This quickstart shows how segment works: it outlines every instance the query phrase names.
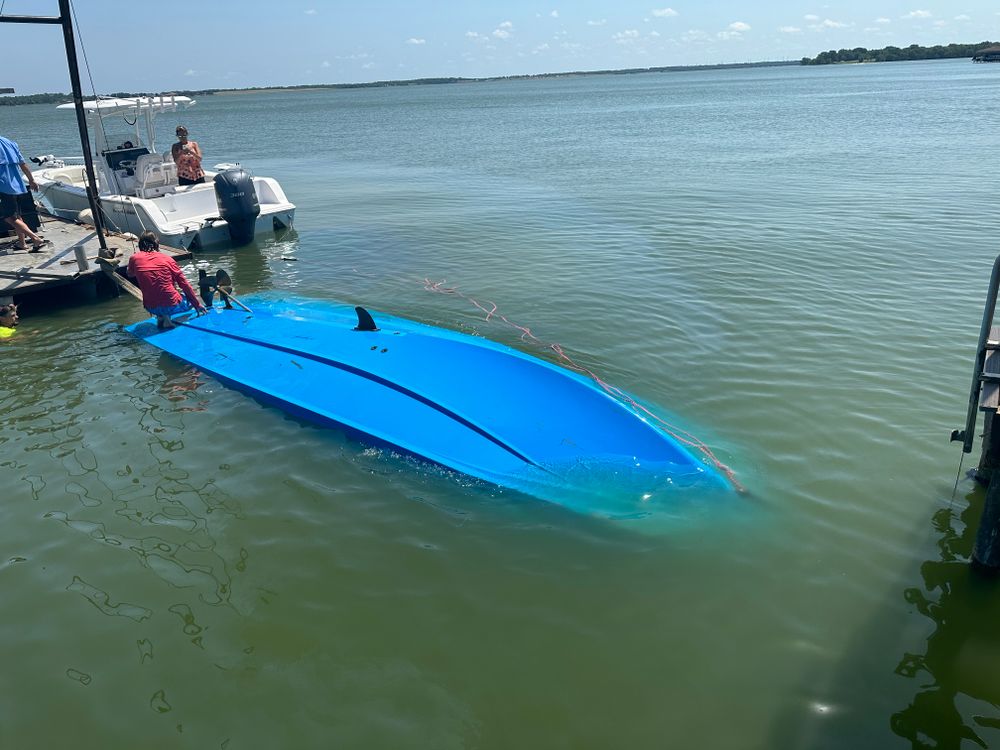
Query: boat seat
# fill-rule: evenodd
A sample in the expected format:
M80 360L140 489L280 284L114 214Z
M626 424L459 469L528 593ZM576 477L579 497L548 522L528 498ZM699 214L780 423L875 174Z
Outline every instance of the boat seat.
M172 191L178 182L176 168L171 156L168 152L164 155L156 154L148 154L140 156L136 161L135 173L137 182L136 195L141 198L157 197Z

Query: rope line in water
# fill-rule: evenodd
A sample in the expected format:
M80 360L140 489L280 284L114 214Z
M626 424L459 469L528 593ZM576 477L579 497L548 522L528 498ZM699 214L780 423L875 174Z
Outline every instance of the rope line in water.
M425 277L424 290L431 292L456 296L468 302L484 313L486 322L491 322L494 317L521 332L520 339L553 352L558 360L570 369L588 376L606 392L613 397L624 402L654 420L669 435L684 446L694 449L704 455L711 465L723 474L738 492L745 493L746 489L736 478L734 470L719 460L710 447L694 435L667 422L617 387L608 383L593 371L573 360L558 343L546 343L534 335L530 328L512 321L500 312L496 303L489 301L487 306L460 291L457 286L444 286L445 280L433 282Z

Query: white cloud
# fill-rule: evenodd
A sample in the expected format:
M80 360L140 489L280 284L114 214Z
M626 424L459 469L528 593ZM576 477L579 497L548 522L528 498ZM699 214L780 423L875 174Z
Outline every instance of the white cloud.
M967 21L971 20L970 16L969 16L965 14L961 14L957 16L955 16L954 20L959 21Z
M840 28L846 28L848 24L833 20L829 19L825 19L819 26L823 28L829 29Z
M892 21L888 18L884 17L880 17L876 19L875 19L874 23L879 24L890 24L891 22Z
M193 69L187 69L189 70L185 71L184 75L189 77L193 77L198 75L197 71Z
M649 36L652 38L657 38L661 36L660 33L654 30L655 31L650 32Z
M709 38L706 32L696 29L690 29L681 36L682 40L687 42L696 41L703 41Z
M588 20L587 23L588 26L602 26L607 23L607 19L601 19L599 20Z
M532 52L533 54L537 54L546 51L550 48L548 43L542 43L534 48Z
M324 61L320 64L322 68L327 68L331 67L331 63L328 61Z
M422 38L410 38L406 40L406 44L415 45L422 45L426 43L426 40Z
M315 15L317 14L317 10L313 9L309 9L303 12L307 15Z
M629 43L639 38L639 32L635 29L630 29L622 32L615 33L612 37L613 40L619 43Z
M672 8L668 7L666 8L658 9L654 9L651 11L653 16L662 18L665 17L673 17L678 15L678 12Z
M375 67L375 63L369 62L362 65L363 70L364 69L370 69L374 67Z
M749 31L752 27L746 23L741 21L737 21L730 24L727 28L729 31L736 32L742 32Z
M550 16L553 18L558 18L559 16L559 12L558 10L555 10L551 11Z
M468 31L464 34L467 38L476 39L481 39L486 38L475 31Z
M803 19L809 21L820 21L819 16L812 14L808 14L803 17Z
M902 16L902 18L907 19L920 19L929 18L933 15L929 11L925 10L915 10Z
M800 33L803 29L793 26L783 26L779 27L778 31L782 33L787 33L791 34L796 33Z
M506 39L510 37L512 32L513 26L512 22L506 21L497 26L499 27L492 32L493 36L499 39Z

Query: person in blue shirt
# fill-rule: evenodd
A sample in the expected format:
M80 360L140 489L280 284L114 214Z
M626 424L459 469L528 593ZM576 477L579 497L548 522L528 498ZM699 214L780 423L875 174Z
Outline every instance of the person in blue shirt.
M32 231L22 219L18 208L17 197L30 190L37 191L38 187L15 142L0 136L0 218L13 228L18 237L15 248L27 251L26 238L31 240L32 247L28 252L37 252L45 245L51 243ZM27 178L27 188L24 179Z

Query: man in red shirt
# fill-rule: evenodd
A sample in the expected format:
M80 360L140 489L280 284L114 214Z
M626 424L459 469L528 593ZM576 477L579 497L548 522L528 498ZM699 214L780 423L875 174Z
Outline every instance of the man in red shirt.
M167 330L175 327L171 317L194 308L199 316L207 311L176 263L170 256L159 252L159 241L155 233L147 231L140 236L138 243L139 252L133 254L128 263L127 274L135 278L143 294L143 304L147 311L157 317L157 326L162 330ZM183 292L183 298L177 289L178 285Z

